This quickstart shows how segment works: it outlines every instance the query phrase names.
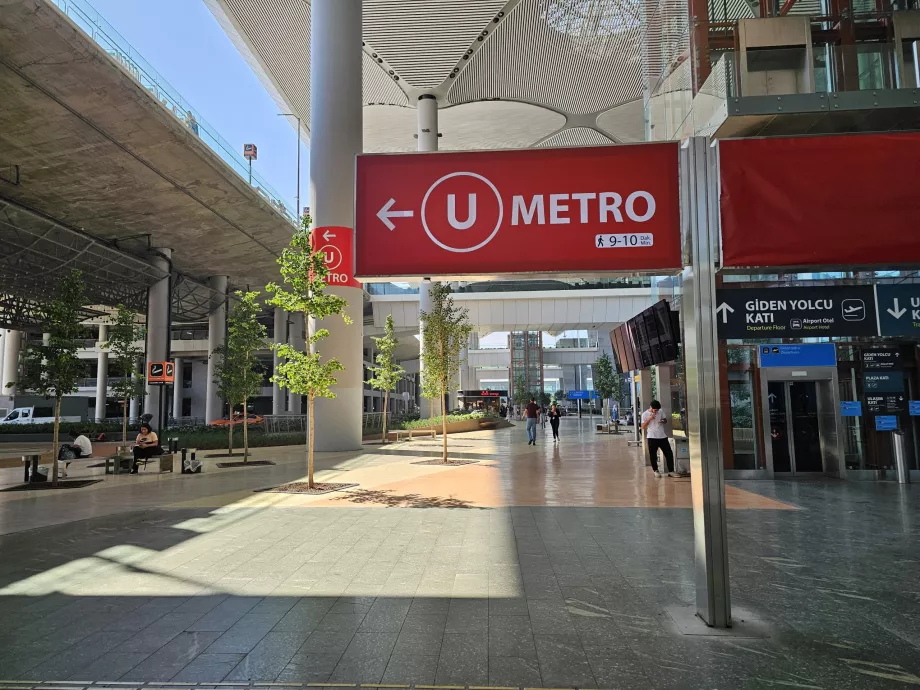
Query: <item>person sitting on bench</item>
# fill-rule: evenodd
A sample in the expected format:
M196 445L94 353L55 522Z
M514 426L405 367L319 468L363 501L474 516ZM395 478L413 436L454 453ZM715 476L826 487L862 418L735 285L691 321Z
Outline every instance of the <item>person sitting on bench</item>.
M152 457L162 455L162 452L157 435L148 423L143 423L140 428L140 431L136 438L136 444L133 450L133 456L134 458L131 473L134 474L138 473L139 460L147 460Z
M72 459L84 459L92 456L92 445L87 436L72 429L68 432L71 439L71 444L63 444L59 450L58 460L64 462L62 470L62 476L66 477Z

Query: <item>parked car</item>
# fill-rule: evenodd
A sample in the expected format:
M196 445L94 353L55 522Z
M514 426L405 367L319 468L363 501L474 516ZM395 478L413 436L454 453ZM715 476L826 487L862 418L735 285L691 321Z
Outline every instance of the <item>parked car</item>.
M0 419L0 424L35 424L54 423L55 420L53 408L20 407L12 410L2 419ZM81 421L80 416L62 416L60 422L77 422Z
M251 413L248 416L248 425L263 424L264 422L264 417ZM232 418L234 426L243 424L244 418L242 413L235 413ZM210 423L211 426L228 426L230 423L230 418L217 420Z

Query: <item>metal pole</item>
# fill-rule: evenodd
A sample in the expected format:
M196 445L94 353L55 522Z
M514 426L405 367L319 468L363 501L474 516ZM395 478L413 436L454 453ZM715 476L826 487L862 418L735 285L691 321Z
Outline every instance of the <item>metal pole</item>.
M297 132L297 204L296 214L298 222L302 216L301 197L301 119L298 115L297 120L298 127Z

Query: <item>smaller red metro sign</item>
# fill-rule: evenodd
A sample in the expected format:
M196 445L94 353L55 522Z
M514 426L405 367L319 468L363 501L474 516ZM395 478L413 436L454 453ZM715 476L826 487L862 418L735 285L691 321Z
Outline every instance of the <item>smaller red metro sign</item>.
M678 144L670 143L559 149L358 156L357 168L356 211L356 270L360 277L406 277L494 275L533 272L594 272L676 270L681 266L679 217Z
M354 232L351 228L334 226L318 227L312 230L312 246L323 255L324 263L329 271L326 280L327 284L332 287L342 286L360 288L364 287L354 277L354 255L353 244Z

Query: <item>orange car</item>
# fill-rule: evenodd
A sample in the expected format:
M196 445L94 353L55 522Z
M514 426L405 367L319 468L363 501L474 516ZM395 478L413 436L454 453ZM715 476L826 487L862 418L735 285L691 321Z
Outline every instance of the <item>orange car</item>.
M264 419L262 416L254 414L248 414L248 424L251 425L264 423ZM234 426L243 424L244 419L242 413L237 413L233 415L232 419ZM213 420L210 424L212 426L228 426L230 423L230 419Z

